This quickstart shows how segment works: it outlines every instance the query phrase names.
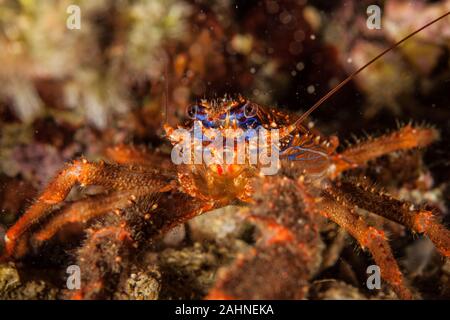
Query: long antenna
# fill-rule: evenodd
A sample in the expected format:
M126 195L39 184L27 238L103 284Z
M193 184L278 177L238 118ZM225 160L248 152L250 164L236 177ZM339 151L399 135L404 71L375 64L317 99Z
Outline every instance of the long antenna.
M308 110L304 113L292 124L286 127L287 132L282 132L280 136L285 136L290 133L315 110L331 97L346 84L351 80L357 75L364 70L369 66L387 53L418 33L424 29L444 18L449 15L450 15L450 11L441 16L426 24L420 28L413 32L383 51L373 58L368 62L357 70L352 73L345 79L332 89L319 100Z

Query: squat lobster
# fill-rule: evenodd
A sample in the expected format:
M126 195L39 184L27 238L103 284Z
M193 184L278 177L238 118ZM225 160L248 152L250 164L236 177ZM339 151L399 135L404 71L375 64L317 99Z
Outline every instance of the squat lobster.
M148 240L202 213L234 203L245 203L256 208L246 217L263 226L265 232L254 249L238 259L217 281L207 298L304 298L307 292L307 280L311 277L317 234L316 216L321 215L337 223L358 241L361 247L369 249L383 276L401 299L409 299L413 297L394 258L385 235L382 231L368 225L352 208L357 206L404 225L414 231L428 236L443 255L450 258L450 232L439 223L430 211L417 209L410 204L372 190L361 180L343 177L342 172L364 166L371 160L392 152L428 146L439 137L436 129L407 125L393 133L359 143L338 154L338 137L325 138L301 124L309 114L358 73L384 54L388 49L346 79L298 119L276 110L266 109L241 97L230 99L226 98L213 102L202 101L191 107L192 119L181 127L189 131L196 125L200 127L202 135L210 136L213 130L238 129L248 130L260 126L279 130L280 143L267 139L268 147L275 143L280 156L280 177L260 177L261 165L246 161L242 164L184 164L176 167L166 156L138 148L123 146L108 149L106 155L113 163L98 163L81 160L74 161L61 171L25 213L7 232L5 238L5 258L18 259L51 238L68 223L88 223L99 217L105 217L89 227L87 238L78 253L78 262L83 272L83 287L71 298L100 298L112 293L129 266L123 261L132 259L131 253ZM109 192L69 204L54 213L55 206L63 202L75 184L83 186L101 185ZM278 277L276 288L263 288L264 280L259 285L249 285L248 281L260 278L262 271L267 279ZM175 129L166 124L165 128L168 139L175 145L181 141ZM400 41L394 47L429 25L447 16L449 12ZM266 200L261 195L268 192L278 195ZM277 261L272 268L265 267L273 260ZM241 145L234 145L233 156ZM287 203L291 209L280 210Z

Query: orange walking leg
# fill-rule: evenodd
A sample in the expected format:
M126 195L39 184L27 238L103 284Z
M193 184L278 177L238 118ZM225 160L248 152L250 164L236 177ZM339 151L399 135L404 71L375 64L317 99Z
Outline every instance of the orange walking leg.
M429 237L441 253L446 257L450 257L450 231L438 222L436 218L431 211L425 210L415 209L413 204L395 199L388 195L376 192L361 184L344 181L339 183L340 197L345 198L349 203L401 224L418 233L422 233Z
M364 165L369 161L389 153L401 150L405 150L414 148L427 146L439 138L439 134L437 130L432 128L413 127L412 125L406 125L397 131L375 138L371 138L366 141L357 144L332 157L335 167L331 175L335 177L344 171Z
M412 294L404 283L403 276L393 255L390 247L383 232L367 225L361 217L351 210L347 209L348 205L344 201L340 201L341 205L337 203L338 199L326 196L316 205L320 213L333 221L343 228L358 241L362 248L366 248L371 252L376 264L380 267L382 276L392 287L397 294L402 299L412 299Z
M113 190L126 190L138 188L147 188L156 192L163 190L169 185L170 181L169 177L159 174L147 172L141 168L136 169L126 166L115 165L102 163L94 163L83 160L76 160L59 173L38 198L36 201L25 213L7 232L5 236L6 252L6 256L9 257L13 255L17 257L23 256L26 252L27 248L26 242L21 237L29 228L39 222L48 215L49 209L64 200L74 185L78 183L83 186L90 185L101 185Z
M59 211L56 216L48 221L31 239L39 244L51 238L65 225L71 223L88 223L91 219L102 216L115 210L124 209L133 204L133 202L140 194L139 190L134 190L130 191L124 191L116 192L112 194L96 196L67 205L67 206Z

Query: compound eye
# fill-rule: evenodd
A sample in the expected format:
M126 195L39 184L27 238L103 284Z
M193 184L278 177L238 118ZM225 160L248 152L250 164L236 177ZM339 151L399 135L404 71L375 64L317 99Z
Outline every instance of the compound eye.
M258 109L257 105L251 103L247 103L244 107L244 116L247 118L252 118L256 116Z
M196 120L197 118L197 116L200 110L200 107L197 105L192 105L188 107L186 111L187 115L190 119Z

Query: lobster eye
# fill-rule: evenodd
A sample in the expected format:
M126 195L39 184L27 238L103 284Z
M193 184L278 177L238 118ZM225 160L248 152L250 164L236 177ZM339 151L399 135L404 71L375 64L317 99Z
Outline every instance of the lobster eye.
M257 105L255 105L251 103L247 103L244 107L244 116L247 118L253 118L257 113L258 109Z
M199 113L199 109L200 109L198 105L192 105L187 108L186 113L189 118L195 120L197 119L197 114Z

